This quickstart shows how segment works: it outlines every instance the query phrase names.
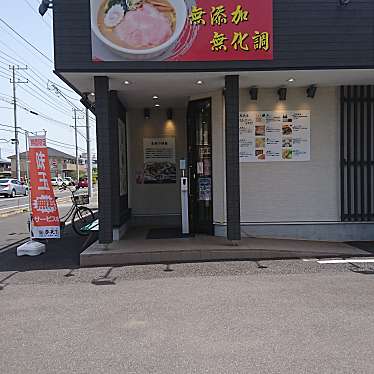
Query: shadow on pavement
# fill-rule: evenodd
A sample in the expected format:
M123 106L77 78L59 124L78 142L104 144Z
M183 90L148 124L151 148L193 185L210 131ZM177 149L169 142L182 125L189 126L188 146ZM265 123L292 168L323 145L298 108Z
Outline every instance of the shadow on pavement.
M374 269L370 270L362 270L350 269L351 272L365 275L374 275Z
M26 256L20 257L16 256L17 245L16 245L5 252L0 254L0 272L11 271L16 271L20 272L38 270L69 269L75 269L79 268L80 260L80 253L85 249L84 245L88 237L80 237L75 234L69 226L64 231L61 239L48 241L47 246L47 252L39 256L33 257ZM91 237L92 241L97 240L94 235Z
M368 268L364 268L359 265L358 265L354 263L350 263L350 267L349 270L354 273L366 275L374 275L374 268L372 267Z
M359 249L364 250L372 254L374 254L374 242L370 241L364 241L360 242L349 242L345 243L348 244Z
M41 256L31 257L27 256L21 257L16 257L16 249L19 244L0 254L0 272L21 272L37 270L72 269L76 269L80 267L80 254L91 244L97 240L97 233L91 236L89 242L87 242L87 237L80 237L76 235L70 227L66 227L60 240L52 240L47 243L47 252ZM297 251L282 251L263 249L251 250L251 258L246 260L258 261L263 260L279 260L307 258L312 258L337 257L348 258L354 256L345 254L331 253L325 256L311 251L307 253L301 253ZM368 252L368 255L374 254L374 242L346 242L351 246ZM351 271L364 274L374 274L374 270L370 269L366 269L352 268ZM265 268L265 266L257 264L261 268ZM69 273L65 276L70 277Z

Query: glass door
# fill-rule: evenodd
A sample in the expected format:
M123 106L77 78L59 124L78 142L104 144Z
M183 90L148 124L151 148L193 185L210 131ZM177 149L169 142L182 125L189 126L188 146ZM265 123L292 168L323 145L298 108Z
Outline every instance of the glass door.
M198 233L213 234L213 207L212 184L212 145L211 122L211 98L189 102L187 117L188 161L189 193L189 212L190 228L192 233Z

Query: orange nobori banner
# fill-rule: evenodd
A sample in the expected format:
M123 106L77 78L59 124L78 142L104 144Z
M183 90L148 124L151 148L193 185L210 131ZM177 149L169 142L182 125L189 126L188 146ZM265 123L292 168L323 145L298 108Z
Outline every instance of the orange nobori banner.
M48 150L46 144L46 136L29 136L29 153L30 175L31 206L32 208L32 236L39 239L60 238L60 222L58 210L51 181L50 164L49 165Z

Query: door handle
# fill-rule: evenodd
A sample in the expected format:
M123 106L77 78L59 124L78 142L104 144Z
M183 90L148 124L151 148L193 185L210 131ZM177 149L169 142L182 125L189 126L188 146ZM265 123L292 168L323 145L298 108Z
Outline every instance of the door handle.
M192 166L189 166L188 169L188 195L191 196L191 170Z

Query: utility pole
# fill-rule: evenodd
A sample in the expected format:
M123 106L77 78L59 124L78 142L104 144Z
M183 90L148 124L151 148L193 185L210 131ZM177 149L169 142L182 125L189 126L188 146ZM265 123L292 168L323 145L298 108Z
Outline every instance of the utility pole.
M74 123L75 139L76 157L76 169L77 181L79 181L79 162L78 145L78 131L77 120L79 119L83 119L82 117L78 117L77 115L78 109L74 108L73 109L74 115L73 120L74 118Z
M92 181L92 165L91 148L90 133L89 112L88 108L86 106L86 134L87 154L87 167L88 187L88 193L90 198L92 195L92 186L93 188Z
M16 157L16 176L17 180L21 180L21 171L19 145L18 131L17 122L17 111L16 88L16 84L28 83L28 80L24 81L19 80L18 78L16 82L16 70L28 70L27 66L23 68L13 65L8 67L10 68L8 69L12 70L12 78L10 81L13 85L13 100L14 122L14 126L15 136L14 140Z

